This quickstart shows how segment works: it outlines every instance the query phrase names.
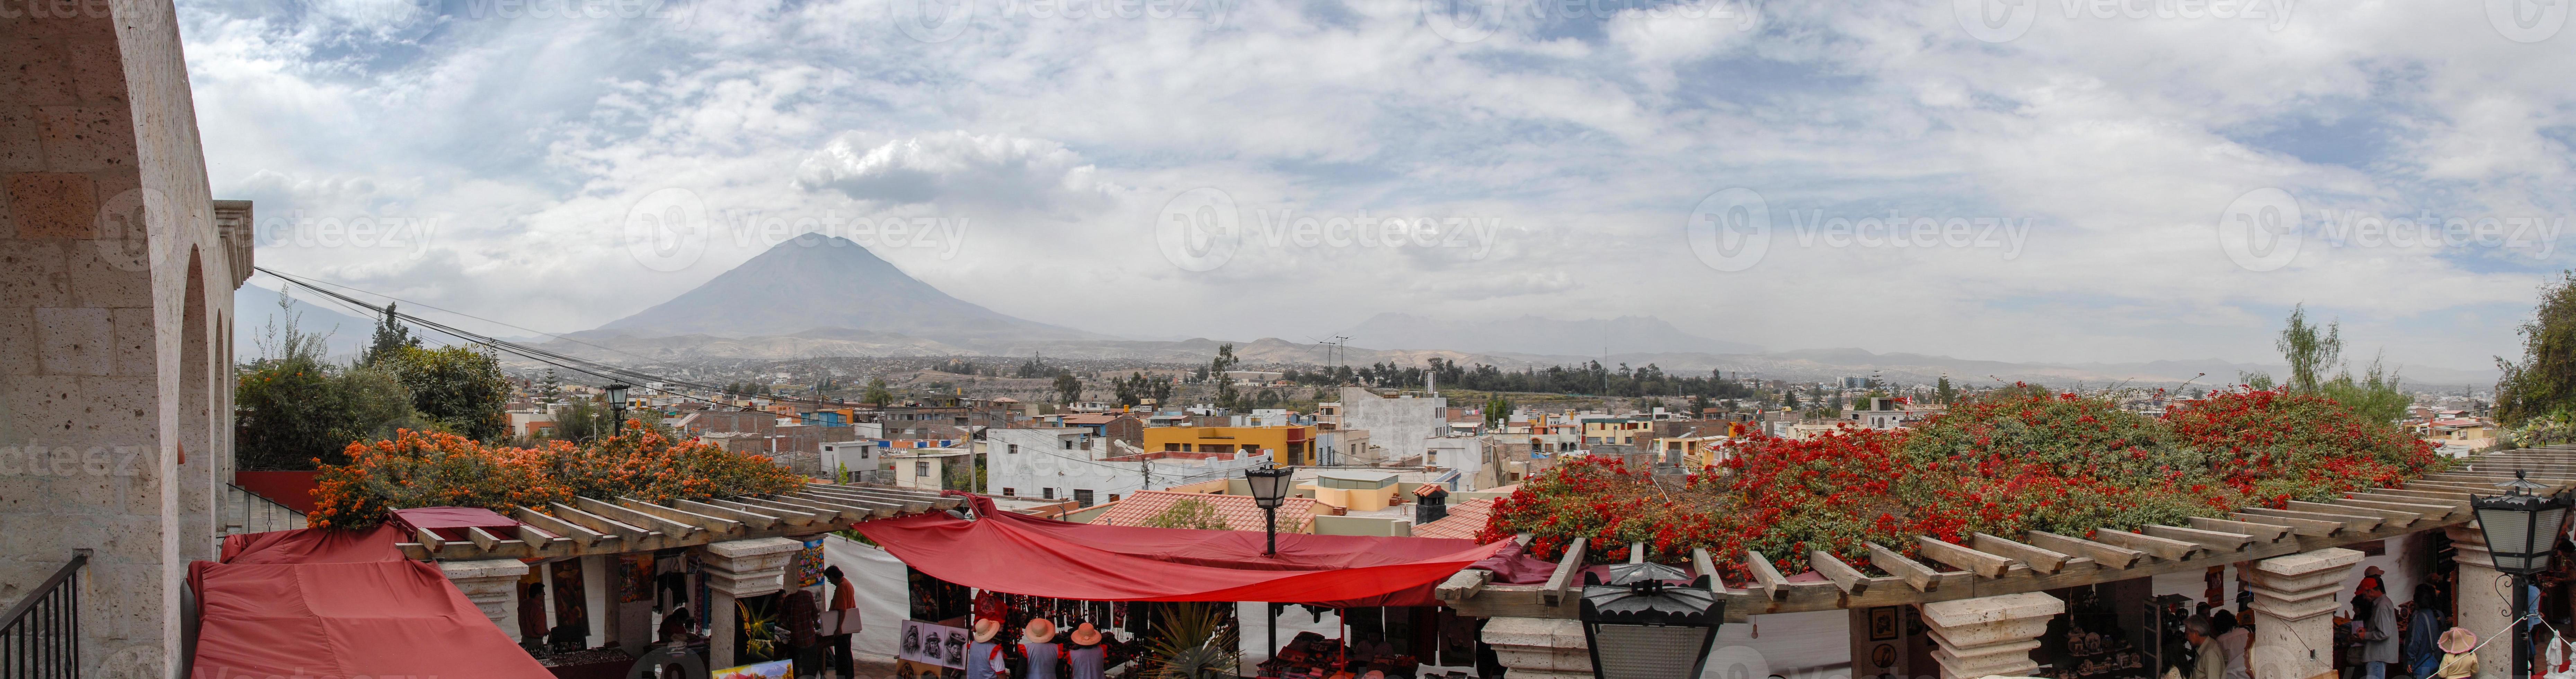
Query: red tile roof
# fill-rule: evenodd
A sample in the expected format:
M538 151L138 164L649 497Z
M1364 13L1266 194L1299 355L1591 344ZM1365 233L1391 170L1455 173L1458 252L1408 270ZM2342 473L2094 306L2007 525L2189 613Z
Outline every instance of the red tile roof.
M1140 526L1170 508L1179 500L1194 499L1207 503L1232 530L1265 531L1265 515L1250 496L1172 492L1168 491L1140 491L1113 503L1090 523L1101 525ZM1308 533L1317 500L1301 497L1289 497L1277 511L1279 522L1278 530L1283 533Z
M1450 506L1446 517L1430 523L1415 526L1412 530L1412 536L1430 538L1473 539L1486 527L1494 500L1489 498L1480 498Z

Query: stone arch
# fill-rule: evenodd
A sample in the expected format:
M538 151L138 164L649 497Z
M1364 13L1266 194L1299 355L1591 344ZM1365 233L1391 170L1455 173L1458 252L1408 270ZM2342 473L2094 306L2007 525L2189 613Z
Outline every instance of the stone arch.
M210 294L220 286L208 285L200 248L191 244L188 253L179 338L179 369L176 384L179 456L173 476L178 505L181 562L215 558L220 508L213 469L218 468L214 429L229 420L218 416L214 407L217 402L214 356L215 348Z

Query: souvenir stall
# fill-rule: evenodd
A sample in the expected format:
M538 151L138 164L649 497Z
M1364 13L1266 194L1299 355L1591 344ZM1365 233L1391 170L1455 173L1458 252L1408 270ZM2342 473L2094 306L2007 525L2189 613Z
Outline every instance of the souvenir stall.
M2050 590L2046 593L2066 602L2066 611L2053 617L2033 657L2041 666L2038 675L2052 679L2156 679L2169 667L2188 667L2190 649L2182 638L2182 621L2193 612L2188 599L2179 595L2149 596L2145 578Z
M1477 652L1473 624L1441 609L1432 587L1466 567L1530 569L1516 560L1506 567L1484 562L1519 558L1514 544L1420 538L1279 534L1276 555L1266 554L1263 533L1075 524L997 512L989 500L974 498L975 519L927 515L861 522L856 529L913 569L913 619L906 622L901 667L907 678L962 676L969 666L997 662L1020 676L1079 677L1074 662L1101 662L1107 676L1144 676L1166 660L1147 650L1154 641L1173 635L1243 636L1261 630L1236 612L1235 601L1288 601L1282 616L1338 614L1343 632L1337 638L1310 631L1289 637L1259 665L1223 668L1250 676L1326 679L1377 670L1391 677L1408 676L1446 655L1470 667ZM1053 663L1061 673L1030 672L1027 663Z

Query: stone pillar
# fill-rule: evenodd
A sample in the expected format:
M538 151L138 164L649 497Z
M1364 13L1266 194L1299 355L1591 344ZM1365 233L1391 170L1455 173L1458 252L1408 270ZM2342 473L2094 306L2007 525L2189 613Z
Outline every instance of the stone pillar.
M519 580L529 572L529 566L515 559L439 562L439 566L449 580L491 620L504 635L519 641L517 619Z
M578 556L585 588L584 601L590 633L585 642L587 648L602 647L615 638L612 626L615 620L616 590L618 573L614 572L611 563L615 556L603 554Z
M2256 631L2249 668L2257 675L2271 679L2333 678L2332 615L2340 605L2336 595L2345 579L2364 556L2360 551L2331 548L2261 560L2245 573L2255 597L2251 607Z
M2454 560L2458 567L2456 585L2458 625L2479 633L2481 642L2505 629L2513 617L2510 576L2496 571L2480 525L2473 521L2468 524L2446 528L2446 533L2457 553ZM2484 645L2477 653L2481 676L2507 676L2511 674L2512 642L2509 638Z
M1940 679L1971 679L1993 675L2030 676L2039 668L2029 653L2041 645L2039 639L2053 616L2066 612L2065 602L2048 595L2035 592L1939 602L1920 605L1921 616L1937 646L1932 655L1940 667Z
M1484 625L1481 636L1484 642L1491 646L1512 679L1589 679L1593 674L1588 644L1580 621L1572 619L1516 618L1492 618Z
M710 596L708 606L709 670L734 667L737 623L736 600L779 592L784 589L785 569L794 553L802 548L802 542L783 538L761 538L712 543L699 548L698 558L706 565Z

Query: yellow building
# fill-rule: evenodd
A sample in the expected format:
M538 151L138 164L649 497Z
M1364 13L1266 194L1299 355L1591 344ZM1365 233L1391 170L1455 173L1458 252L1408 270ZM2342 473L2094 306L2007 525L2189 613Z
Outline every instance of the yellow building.
M1317 463L1315 450L1316 428L1311 426L1275 426L1271 427L1148 427L1143 430L1146 451L1213 453L1231 453L1253 451L1267 451L1278 465L1312 465Z
M1638 436L1642 434L1651 436L1653 425L1651 420L1639 418L1613 417L1589 417L1581 421L1585 445L1601 444L1634 445Z
M1387 509L1401 490L1395 473L1369 470L1336 470L1319 473L1312 481L1298 486L1300 490L1311 491L1316 499L1325 504L1361 512Z

